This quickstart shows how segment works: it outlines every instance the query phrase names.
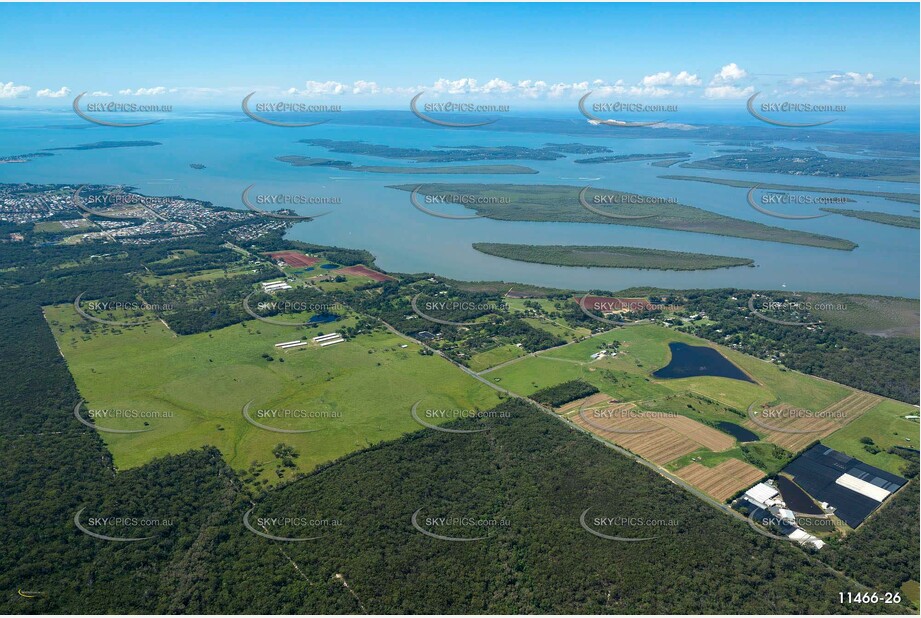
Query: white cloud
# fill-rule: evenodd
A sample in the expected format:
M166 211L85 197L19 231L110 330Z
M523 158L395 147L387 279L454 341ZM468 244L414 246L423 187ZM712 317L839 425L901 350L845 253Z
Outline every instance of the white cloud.
M163 86L157 86L159 87L147 88L139 88L135 90L130 89L130 88L117 91L120 95L131 96L152 96L165 94L169 91Z
M442 78L436 81L431 88L432 92L450 94L465 94L477 91L477 80L473 78L463 78L455 80L450 80Z
M17 98L24 98L31 89L29 86L19 85L15 85L12 81L4 83L5 82L0 81L0 99Z
M104 91L95 91L90 94L90 96L97 97L112 97L111 93Z
M743 88L739 86L708 86L704 92L704 98L709 99L742 99L749 97L755 93L755 88L752 86L747 86Z
M687 71L682 71L675 75L668 71L645 76L639 84L645 87L676 86L699 86L703 83L696 74L691 74Z
M697 86L702 85L702 80L695 74L691 74L687 71L681 71L675 76L673 85L678 86Z
M523 80L518 82L517 89L520 95L528 98L535 99L540 97L549 90L549 86L545 81L539 80Z
M304 89L292 88L287 89L285 93L290 95L307 96L326 96L355 95L374 95L392 92L392 89L382 88L377 82L365 80L356 80L351 84L335 81L306 81Z
M63 85L59 90L55 91L48 89L43 89L36 92L36 96L44 98L62 98L67 96L72 92L69 88Z
M377 83L372 81L358 80L353 83L352 90L352 94L378 94L381 90Z
M847 90L877 88L883 85L882 81L875 78L872 73L863 74L855 72L848 72L841 74L833 74L826 78L824 82L825 87L830 90Z
M731 85L723 85L721 86L708 86L704 92L704 97L710 99L733 99L746 98L750 96L754 93L754 87L748 86L743 88Z
M589 91L589 84L586 80L582 82L574 83L557 83L550 86L548 96L555 98L559 98L568 95L575 95L580 96Z
M659 98L671 95L674 91L669 89L650 86L633 86L628 89L628 94L632 96L639 97Z
M748 73L734 62L723 66L719 72L712 77L711 81L711 85L718 85L737 81L748 76Z
M703 94L704 98L711 99L737 99L751 96L755 90L753 86L745 86L735 83L747 77L749 73L733 62L721 67L720 71L713 75Z
M206 87L180 87L178 88L172 88L168 91L171 93L178 93L182 95L194 98L219 96L230 93L230 90Z
M489 94L497 93L502 94L506 94L511 92L514 90L514 86L510 82L497 78L493 78L482 87L482 92Z

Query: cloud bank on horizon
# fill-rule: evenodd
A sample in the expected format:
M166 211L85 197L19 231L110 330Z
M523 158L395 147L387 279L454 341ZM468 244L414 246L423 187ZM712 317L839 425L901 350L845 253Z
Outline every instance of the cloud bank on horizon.
M762 92L767 96L776 96L837 100L843 99L876 101L897 99L908 102L921 96L921 81L907 77L880 77L874 74L851 71L830 71L785 77L751 72L730 61L707 78L686 70L657 72L632 83L621 79L610 81L600 79L566 82L550 82L537 79L507 80L496 77L483 81L470 77L454 79L441 78L430 84L390 85L371 80L357 80L350 82L308 80L297 86L170 87L161 85L116 89L117 97L162 97L177 101L200 102L233 102L256 90L260 96L320 99L339 98L398 104L423 91L432 98L464 96L476 99L498 99L534 102L570 101L591 92L597 96L629 97L634 100L671 99L713 101L746 99L756 92ZM81 89L64 86L36 89L29 85L0 81L0 99L16 100L65 98ZM114 97L108 90L87 90L87 97Z

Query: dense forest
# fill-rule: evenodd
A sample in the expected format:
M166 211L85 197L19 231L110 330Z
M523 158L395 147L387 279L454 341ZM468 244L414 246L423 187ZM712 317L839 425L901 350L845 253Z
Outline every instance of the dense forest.
M41 247L0 244L0 492L0 588L0 613L447 613L470 612L541 613L776 613L909 612L903 607L841 606L837 593L861 588L821 563L825 556L767 538L673 486L663 478L520 400L507 401L488 432L460 436L425 430L351 454L277 490L250 496L214 448L199 449L117 474L100 436L74 420L72 409L80 397L40 310L43 305L69 303L80 293L119 297L136 289L131 274L208 238L125 249L105 260L91 258L101 247ZM917 495L912 510L899 502L883 510L852 537L855 549L831 560L848 575L870 586L887 586L917 574L917 540L894 532L917 527ZM678 524L654 528L655 541L619 544L592 536L579 526L579 515L587 508L603 516L652 518ZM508 524L482 528L483 541L453 544L415 532L409 520L419 508L432 517L465 516ZM252 508L256 517L305 517L334 524L315 530L321 540L287 544L257 536L242 525L243 515ZM110 533L153 537L139 542L108 542L80 533L72 520L83 509L84 517L156 518L165 524ZM891 563L865 569L855 554L899 557Z
M685 292L688 305L696 311L704 311L712 323L689 326L688 332L724 345L737 345L740 351L762 358L783 356L783 365L795 370L831 380L866 391L914 404L919 403L919 351L916 339L900 337L887 338L868 335L826 324L817 330L779 324L751 317L744 305L752 293L740 290L706 290Z
M530 398L540 403L553 407L557 407L599 392L595 386L582 380L572 380L556 385L541 389L533 393Z

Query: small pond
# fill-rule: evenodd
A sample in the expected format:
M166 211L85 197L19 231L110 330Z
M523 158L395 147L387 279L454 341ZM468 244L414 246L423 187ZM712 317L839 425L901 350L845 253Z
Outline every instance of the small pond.
M338 320L340 316L333 314L328 314L322 313L313 316L309 318L308 322L318 324L334 322Z
M716 423L717 428L731 435L739 441L742 442L751 442L758 441L760 438L753 432L737 424L724 421Z
M795 483L783 476L777 476L777 487L780 492L782 497L788 508L798 513L818 515L824 514L819 506L815 504L809 495Z

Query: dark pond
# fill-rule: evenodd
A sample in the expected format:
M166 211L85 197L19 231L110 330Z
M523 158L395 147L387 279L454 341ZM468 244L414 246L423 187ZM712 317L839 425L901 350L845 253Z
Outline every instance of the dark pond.
M324 264L320 266L320 268L325 269L336 269L340 267L339 265L335 264Z
M671 360L668 365L656 371L652 375L659 378L674 379L701 376L709 376L722 377L755 383L747 375L715 349L704 346L693 346L678 342L671 342L669 346L671 353Z
M777 476L777 486L784 501L790 509L798 513L819 515L823 514L822 510L814 502L807 493L793 482L782 476Z
M750 442L757 441L760 439L756 434L741 426L731 422L721 421L716 424L717 428L731 435L739 441L742 442Z
M339 316L334 314L318 314L311 317L308 321L311 323L328 323L336 321L339 319Z

